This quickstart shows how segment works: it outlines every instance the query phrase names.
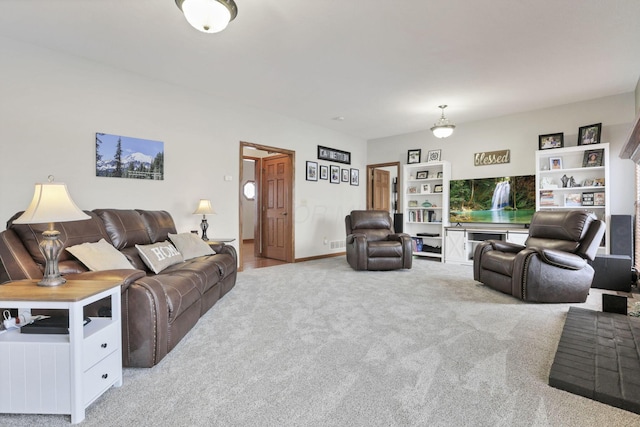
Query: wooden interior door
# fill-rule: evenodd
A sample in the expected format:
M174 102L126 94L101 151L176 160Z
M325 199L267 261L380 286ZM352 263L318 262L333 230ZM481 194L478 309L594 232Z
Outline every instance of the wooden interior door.
M390 195L391 191L390 182L390 172L380 169L373 169L372 184L372 209L377 210L384 210L389 212L391 211L390 204Z
M291 216L289 211L291 196L291 160L287 154L264 158L262 164L262 225L262 256L268 258L291 262L288 258L289 251L288 245L292 245L292 237Z

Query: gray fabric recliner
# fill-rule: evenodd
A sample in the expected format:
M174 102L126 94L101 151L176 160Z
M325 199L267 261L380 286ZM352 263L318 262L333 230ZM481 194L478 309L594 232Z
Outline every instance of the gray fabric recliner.
M355 210L345 217L346 235L346 251L348 264L355 270L383 270L410 269L412 265L412 239L407 233L395 233L393 229L393 222L388 212L379 210Z
M535 213L530 224L529 235L524 246L503 241L489 240L477 245L474 252L474 279L490 287L525 301L547 303L556 303L585 302L595 273L586 260L593 261L605 231L605 224L591 212L578 210L571 211L540 211Z

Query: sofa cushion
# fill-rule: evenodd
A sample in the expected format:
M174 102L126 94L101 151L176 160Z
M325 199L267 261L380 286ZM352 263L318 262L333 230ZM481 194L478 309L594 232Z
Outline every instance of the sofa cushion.
M123 269L133 269L133 267L129 262L124 255L103 239L93 243L85 243L65 248L69 252L84 264L88 268L93 271L97 271Z
M95 209L94 212L99 216L103 223L105 230L114 246L119 250L137 245L145 245L153 243L150 238L145 224L142 219L141 215L135 210L101 209Z
M135 246L144 262L156 275L169 266L183 262L183 257L179 251L168 241L164 241L148 245L137 245Z
M147 232L152 242L158 242L168 240L168 233L176 233L176 229L175 224L170 214L166 211L159 211L137 210L140 215L142 220L147 228Z
M185 261L191 259L201 256L216 254L209 245L196 235L192 233L182 233L178 234L170 234L168 235L171 240L183 257Z
M54 223L54 229L60 231L59 241L63 242L63 248L76 245L87 242L90 243L97 242L102 239L108 239L107 235L100 220L94 213L85 211L92 219L59 223ZM42 233L48 229L48 224L13 224L12 221L20 216L23 212L19 212L9 220L8 225L17 235L33 259L36 263L43 266L46 262L43 255L40 250L39 243L43 240ZM62 250L59 257L59 262L71 260L75 260L71 254Z

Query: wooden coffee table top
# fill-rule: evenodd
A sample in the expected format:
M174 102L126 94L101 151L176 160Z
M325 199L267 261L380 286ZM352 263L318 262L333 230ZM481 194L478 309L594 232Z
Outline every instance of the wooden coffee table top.
M68 280L65 284L53 287L39 286L37 284L39 280L22 280L10 282L0 285L0 300L5 301L42 301L65 302L76 302L92 296L104 291L119 285L116 281L78 280Z

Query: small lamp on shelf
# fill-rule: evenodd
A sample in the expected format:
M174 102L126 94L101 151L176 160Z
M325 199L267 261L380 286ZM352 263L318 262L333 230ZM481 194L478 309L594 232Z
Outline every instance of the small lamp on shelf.
M203 216L201 224L202 234L202 240L209 241L206 233L208 228L208 223L205 215L215 214L216 213L212 208L210 200L204 199L200 199L197 209L192 214L202 214Z
M91 218L77 207L71 198L65 184L53 182L53 176L49 176L49 182L35 184L35 190L33 198L27 209L20 217L13 221L14 224L37 224L48 223L48 229L42 233L43 240L39 244L39 248L45 259L45 269L43 279L37 284L41 286L58 286L66 283L66 279L59 274L58 259L64 244L59 239L60 232L54 229L54 223L84 220Z

